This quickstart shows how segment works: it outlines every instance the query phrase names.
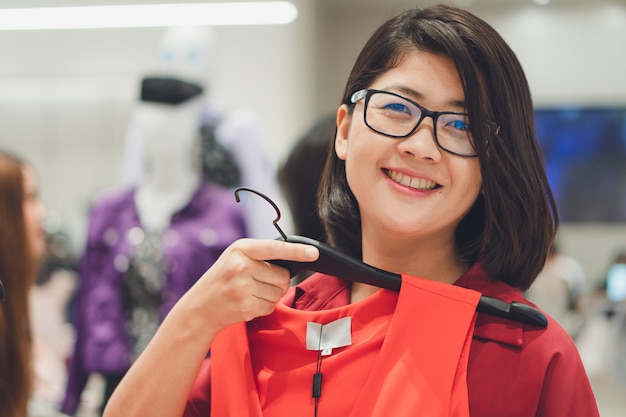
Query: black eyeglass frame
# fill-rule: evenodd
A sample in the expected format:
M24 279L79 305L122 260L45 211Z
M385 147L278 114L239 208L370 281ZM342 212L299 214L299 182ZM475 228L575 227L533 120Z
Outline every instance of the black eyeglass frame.
M452 151L442 146L438 140L437 131L437 120L440 115L444 114L448 114L464 116L469 116L467 113L446 111L435 111L428 109L416 102L399 94L390 91L374 89L362 89L355 92L351 95L350 102L354 105L360 100L365 99L364 105L363 118L365 124L373 131L382 135L393 138L405 138L411 136L417 129L425 118L429 117L433 120L434 138L435 142L439 148L451 154L463 157L478 157L477 153L471 154L463 154ZM376 93L381 93L395 96L409 102L421 110L421 116L414 127L407 134L401 135L394 135L383 132L375 128L369 124L366 115L370 97ZM499 126L494 123L495 129L496 135L499 130Z

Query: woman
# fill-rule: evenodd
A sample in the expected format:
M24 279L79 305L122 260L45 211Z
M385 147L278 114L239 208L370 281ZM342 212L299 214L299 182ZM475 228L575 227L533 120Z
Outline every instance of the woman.
M39 261L45 251L45 243L42 222L45 210L39 198L37 180L33 169L27 163L8 153L0 151L0 231L0 279L4 285L6 294L4 301L0 302L0 415L10 417L22 417L26 415L27 403L31 393L31 372L32 368L31 347L31 334L28 307L28 295L37 271Z
M526 304L521 291L529 287L543 265L557 229L557 215L533 129L533 109L527 81L513 52L491 27L468 12L445 5L407 11L385 22L371 37L355 63L337 113L337 131L319 194L319 208L331 245L378 268L404 274L399 297L372 286L319 274L312 276L285 295L289 277L284 270L263 260L279 259L307 262L317 257L315 248L278 241L239 241L232 245L175 307L146 352L116 394L105 416L161 415L166 416L226 415L222 410L237 410L228 415L338 415L573 416L599 415L586 374L571 338L553 320L543 329L483 314L468 318L455 312L451 320L436 302L426 306L406 296L418 286L441 302L475 293ZM359 321L366 314L383 331L377 346L358 340L350 347L331 346L309 365L317 367L308 401L294 404L300 376L277 368L291 365L296 352L281 352L274 369L256 359L275 360L262 341L277 319L340 312L352 308ZM348 373L321 378L335 371L329 364L343 355L353 355L344 364L347 370L364 355L372 357L371 372L388 384L359 397L358 390L379 382L368 377L367 363ZM242 361L253 381L242 388L240 373L229 377L220 358L237 367L228 349L250 355ZM399 346L404 338L411 341L396 353L401 361L384 364L390 372L382 373L379 352L390 352L385 333ZM454 339L460 347L450 368L440 360L437 350L446 351ZM245 328L251 349L238 347L237 323L254 319ZM286 343L289 335L305 336L276 326ZM459 338L464 330L471 335L467 351ZM211 347L211 370L202 356ZM363 326L355 322L353 334L357 339ZM469 323L454 329L456 316ZM290 410L274 408L277 403L290 405ZM417 329L431 325L429 334ZM475 307L476 298L463 300ZM398 337L397 324L406 331ZM395 319L402 312L405 324ZM398 300L390 308L387 299Z

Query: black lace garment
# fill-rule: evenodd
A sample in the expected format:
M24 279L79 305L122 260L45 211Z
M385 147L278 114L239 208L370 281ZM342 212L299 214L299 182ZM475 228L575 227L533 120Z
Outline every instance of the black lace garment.
M162 232L144 231L144 237L135 248L124 283L124 305L126 321L126 329L130 344L130 358L133 362L145 348L153 336L161 323L160 312L162 301L162 293L165 283L165 277L162 266Z

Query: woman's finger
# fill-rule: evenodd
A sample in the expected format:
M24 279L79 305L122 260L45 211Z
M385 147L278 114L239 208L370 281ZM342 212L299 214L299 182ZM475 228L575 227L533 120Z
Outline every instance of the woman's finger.
M304 244L287 242L279 240L241 239L234 244L247 255L252 259L261 261L276 260L284 260L302 262L310 262L316 260L319 255L318 249L313 246Z

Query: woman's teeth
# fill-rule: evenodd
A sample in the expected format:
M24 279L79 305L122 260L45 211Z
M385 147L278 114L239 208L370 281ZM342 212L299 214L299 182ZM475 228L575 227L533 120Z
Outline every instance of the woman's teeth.
M431 190L437 187L437 185L435 182L421 178L413 178L407 175L394 171L387 171L387 175L396 182L405 186L420 190Z

